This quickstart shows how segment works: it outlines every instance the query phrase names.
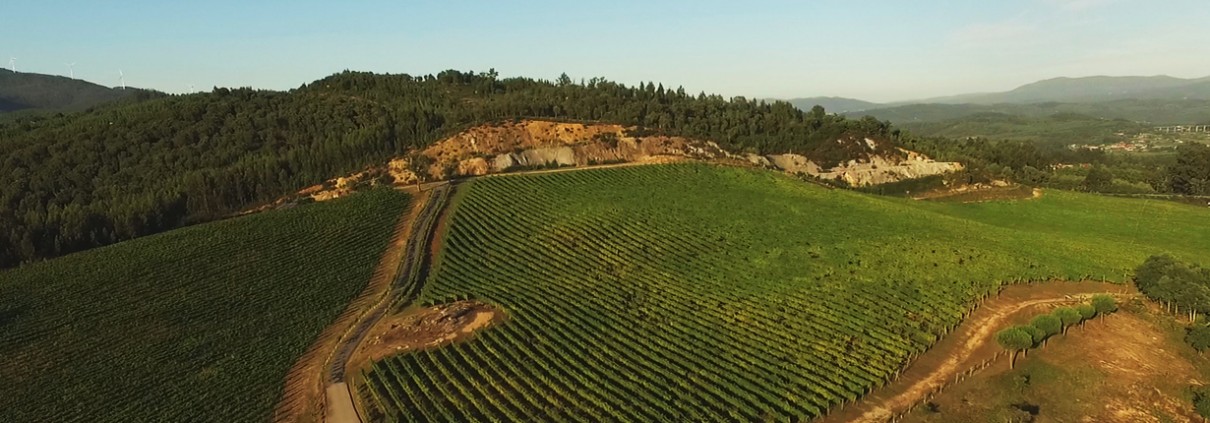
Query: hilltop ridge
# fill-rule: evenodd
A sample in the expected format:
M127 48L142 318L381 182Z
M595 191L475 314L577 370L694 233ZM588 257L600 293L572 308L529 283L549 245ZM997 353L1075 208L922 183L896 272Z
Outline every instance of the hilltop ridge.
M826 169L859 157L866 147L838 139L875 140L877 149L894 154L902 135L886 122L801 111L789 104L702 94L696 96L649 82L631 86L596 78L577 84L565 75L554 81L525 78L500 78L494 70L479 73L450 70L434 75L379 75L361 72L341 72L287 92L216 88L212 92L117 103L82 114L28 116L0 123L0 174L13 175L12 182L0 188L0 200L20 206L0 216L0 226L11 229L0 236L0 266L47 258L226 216L257 204L264 204L306 187L425 149L440 140L484 123L524 118L604 123L643 129L642 135L711 140L728 151L746 154L802 153Z
M0 113L31 110L59 112L74 112L117 101L146 91L133 88L123 90L99 85L87 81L60 76L20 72L15 73L3 68L0 72Z

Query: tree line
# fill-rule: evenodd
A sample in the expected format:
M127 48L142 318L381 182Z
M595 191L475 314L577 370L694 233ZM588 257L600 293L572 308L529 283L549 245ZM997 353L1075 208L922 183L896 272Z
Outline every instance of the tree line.
M1168 312L1186 315L1191 322L1197 321L1199 317L1210 311L1210 269L1205 269L1193 264L1187 264L1177 260L1169 255L1156 255L1150 257L1135 269L1135 282L1141 293L1160 303Z
M1049 313L1040 314L1036 316L1027 324L1013 326L999 331L996 336L997 343L1003 348L1010 352L1010 368L1015 367L1015 360L1018 352L1026 352L1031 348L1044 345L1050 337L1061 334L1065 334L1069 328L1077 324L1083 325L1085 321L1097 316L1104 316L1117 310L1117 304L1115 298L1106 294L1097 294L1092 297L1090 303L1085 303L1072 307L1068 306L1056 308Z
M805 112L786 103L688 93L649 82L631 86L596 78L576 83L565 75L553 81L524 78L500 78L494 70L479 73L450 70L434 75L416 76L342 72L286 92L217 88L207 93L144 98L82 113L23 116L0 122L0 172L7 182L0 187L0 267L51 257L226 216L234 212L420 148L475 124L527 117L609 122L642 127L661 133L712 140L729 149L759 153L796 152L830 165L853 157L852 146L831 141L846 135L901 141L900 132L873 118L850 120L826 113L820 106Z

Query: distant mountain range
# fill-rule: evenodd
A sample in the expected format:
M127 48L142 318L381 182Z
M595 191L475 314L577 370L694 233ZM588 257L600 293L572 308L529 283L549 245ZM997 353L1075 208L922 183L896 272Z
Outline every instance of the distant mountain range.
M1100 102L1131 99L1138 100L1210 100L1210 77L1191 79L1186 79L1163 76L1138 77L1134 76L1118 77L1100 76L1077 78L1055 78L1024 85L1010 91L999 93L970 94L933 98L910 102L916 103L967 104L1035 103L1053 102L1068 103L1077 103Z
M1150 124L1210 124L1210 100L1127 99L1092 103L1063 103L1053 102L1020 104L1016 103L984 104L915 104L871 109L855 112L841 113L847 116L860 116L869 115L898 124L937 122L987 114L1000 114L1031 118L1046 117L1058 114L1078 114L1098 119L1121 120Z
M23 111L43 111L62 112L81 111L102 104L119 100L146 91L132 88L124 90L106 87L85 81L61 76L16 72L5 69L0 71L0 113Z
M1167 76L1125 77L1094 76L1079 78L1055 78L1024 85L1006 92L966 94L892 103L876 103L841 97L817 97L786 100L803 110L808 110L818 103L830 112L854 116L869 115L896 123L940 122L974 115L990 113L1031 117L1041 117L1062 113L1075 113L1101 119L1123 119L1138 122L1165 124L1210 123L1210 77L1191 79L1176 78Z
M791 104L804 111L809 110L816 105L820 105L827 111L833 113L837 113L858 112L871 109L885 107L885 105L856 99L840 97L810 97L808 98L798 98L787 100Z

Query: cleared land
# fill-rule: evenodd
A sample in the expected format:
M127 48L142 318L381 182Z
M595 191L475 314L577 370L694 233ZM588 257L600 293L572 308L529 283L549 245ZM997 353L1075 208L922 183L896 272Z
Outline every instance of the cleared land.
M408 196L393 191L371 191L342 200L205 224L109 246L0 273L0 421L12 422L267 421L272 414L288 370L322 331L365 286L390 237L392 226L407 205Z
M1107 293L1126 298L1132 294L1122 294L1129 289L1126 285L1095 282L1067 282L1058 281L1035 284L1019 284L1006 287L1002 292L984 302L949 335L914 361L896 380L864 397L854 405L829 415L820 422L859 422L878 423L887 421L893 416L906 411L940 389L955 381L955 376L977 367L987 360L996 360L1003 350L994 339L995 333L1015 322L1024 322L1038 313L1047 311L1059 305L1073 305L1087 302L1090 294Z
M1119 279L1146 256L1160 251L1203 261L1210 249L1210 229L1203 224L1210 211L1176 204L1054 192L1033 200L970 204L925 202L822 189L776 173L694 164L685 164L486 178L469 182L459 195L437 268L425 285L422 302L443 303L470 297L505 311L510 319L462 343L400 355L380 362L358 381L358 394L373 420L660 421L798 419L821 415L890 381L895 371L951 330L977 298L995 291L1000 283L1029 279Z
M1186 391L1190 385L1200 385L1210 381L1210 360L1194 351L1183 342L1184 329L1170 318L1143 307L1127 307L1134 311L1119 312L1103 320L1089 321L1084 328L1074 328L1018 361L1016 369L1009 370L1006 363L992 367L950 388L933 399L931 406L919 408L902 421L909 422L953 423L979 421L1010 421L1058 422L1077 421L1124 423L1200 422ZM1011 323L1025 322L1027 317Z

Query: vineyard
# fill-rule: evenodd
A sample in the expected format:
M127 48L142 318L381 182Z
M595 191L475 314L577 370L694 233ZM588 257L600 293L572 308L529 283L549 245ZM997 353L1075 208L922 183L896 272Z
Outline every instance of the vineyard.
M922 202L824 189L775 173L697 164L684 164L579 171L559 174L487 177L466 184L457 196L439 262L426 283L420 301L431 304L469 297L491 303L509 314L506 322L462 343L390 357L358 377L358 394L373 421L794 421L821 415L891 380L902 366L952 328L979 297L996 291L999 284L1054 278L1123 280L1127 270L1155 251L1191 258L1207 257L1210 241L1207 210L1175 204L1055 192L1034 200L967 204Z
M284 374L320 332L364 286L408 200L406 195L384 190L364 193L350 198L190 227L0 272L0 418L4 422L128 422L151 421L230 422L267 420L280 396Z

